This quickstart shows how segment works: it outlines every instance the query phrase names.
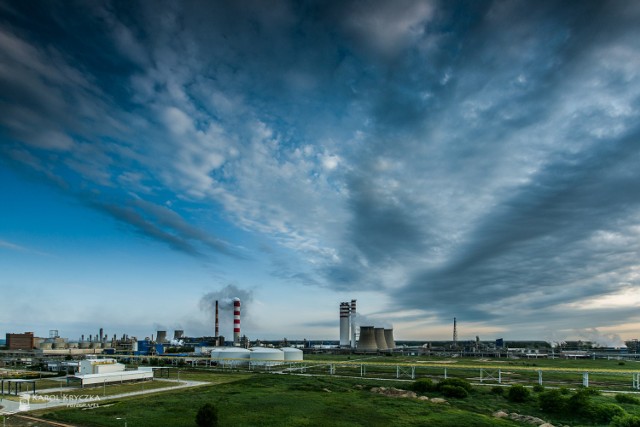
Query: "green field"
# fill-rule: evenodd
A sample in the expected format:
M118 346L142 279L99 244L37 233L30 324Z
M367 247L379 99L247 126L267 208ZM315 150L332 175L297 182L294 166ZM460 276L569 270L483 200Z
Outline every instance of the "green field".
M218 407L221 425L239 426L522 426L526 424L508 419L497 419L491 415L499 410L534 416L557 425L580 426L584 425L609 426L609 421L598 420L585 414L551 413L542 410L537 393L533 392L523 403L513 403L506 398L510 384L518 382L530 386L537 383L539 370L543 370L543 378L577 390L582 386L582 372L590 372L590 389L613 389L631 392L631 377L640 364L610 360L519 360L505 359L498 362L489 360L392 357L342 357L310 356L306 362L306 375L286 375L260 371L244 372L218 368L180 369L180 379L209 382L206 386L103 401L100 407L89 410L70 409L48 410L38 415L48 419L85 426L123 426L123 421L115 418L126 418L128 426L194 426L197 409L207 402ZM463 378L477 384L480 367L489 375L497 369L501 369L503 394L496 394L497 381L485 376L483 386L474 386L467 398L446 398L447 404L439 404L412 398L394 398L370 392L372 387L386 387L409 388L414 381L404 375L400 381L394 378L398 372L396 366L415 366L416 378L431 378L435 382L443 379L446 366L448 378ZM640 404L615 402L614 393L590 396L594 406L618 406L616 410L640 416ZM430 397L443 397L436 390L425 393ZM566 389L566 400L577 394ZM329 365L334 365L335 375L329 375ZM178 373L175 369L170 376L175 379ZM364 365L365 377L360 377Z

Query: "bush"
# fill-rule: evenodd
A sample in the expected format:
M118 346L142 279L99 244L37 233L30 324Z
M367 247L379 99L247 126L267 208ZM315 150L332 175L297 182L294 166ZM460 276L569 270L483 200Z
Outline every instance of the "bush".
M626 414L628 415L623 415L615 416L610 423L610 427L640 427L640 417L632 415Z
M530 391L522 385L517 384L510 387L507 395L507 399L512 402L525 402L528 398L530 394Z
M545 387L543 385L539 384L535 384L532 388L534 392L539 393L543 392L545 391Z
M500 395L500 396L504 394L504 387L498 386L493 386L491 389L491 393L496 395Z
M635 404L635 405L640 404L640 399L634 396L626 394L616 394L615 398L618 403Z
M561 390L556 389L552 389L547 391L543 392L538 395L538 400L541 410L547 413L554 414L561 414L565 412L568 405L567 404L568 399L562 394Z
M435 387L431 379L425 378L421 378L412 383L409 389L415 392L419 393L423 393L427 392L432 391L436 388Z
M197 426L202 427L214 427L218 426L218 412L216 407L212 404L206 402L198 411L196 417L196 422Z
M626 414L623 408L618 405L611 403L603 403L599 404L595 403L591 403L591 404L587 406L583 412L584 416L589 419L597 422L606 423L610 422L614 417L618 416L622 416Z
M567 395L571 394L571 390L570 389L565 387L561 387L560 389L560 393L563 395Z
M436 386L437 390L441 391L443 387L448 385L451 386L455 386L460 387L464 389L469 393L472 389L472 385L467 381L463 379L459 378L448 378L438 382Z
M440 388L440 392L446 397L453 398L465 398L469 395L466 389L460 386L450 385L445 385Z

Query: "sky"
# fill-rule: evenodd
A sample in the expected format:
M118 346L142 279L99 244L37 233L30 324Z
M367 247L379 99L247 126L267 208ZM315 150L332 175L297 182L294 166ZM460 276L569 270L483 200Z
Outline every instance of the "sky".
M72 340L105 329L106 334L148 336L160 330L184 329L187 336L212 335L211 300L225 301L220 333L232 337L228 300L238 295L243 301L242 331L252 339L339 339L339 302L358 299L359 323L394 328L396 340L451 340L454 316L458 320L458 339L590 339L607 345L640 336L640 28L640 3L625 1L256 1L2 1L0 9L0 333L30 331L45 337L53 328Z

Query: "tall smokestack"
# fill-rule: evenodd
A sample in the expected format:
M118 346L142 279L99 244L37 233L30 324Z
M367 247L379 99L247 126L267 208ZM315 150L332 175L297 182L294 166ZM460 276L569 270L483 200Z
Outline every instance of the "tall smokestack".
M346 348L350 347L350 342L349 319L349 314L350 310L348 302L340 302L340 347Z
M215 302L215 338L218 338L219 336L219 319L218 315L219 313L218 308L219 310L219 304L217 299Z
M233 302L234 310L234 343L239 343L240 341L240 299L238 298L234 298Z
M103 328L100 328L99 331L99 339L101 343L103 339Z
M352 298L351 303L350 311L351 321L351 348L354 349L356 348L356 300Z

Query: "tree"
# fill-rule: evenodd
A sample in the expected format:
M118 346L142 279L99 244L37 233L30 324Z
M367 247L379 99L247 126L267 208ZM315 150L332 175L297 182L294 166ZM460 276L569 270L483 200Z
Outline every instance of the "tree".
M210 403L205 403L198 411L196 417L196 424L200 427L214 427L218 426L218 413L217 409L214 405Z

